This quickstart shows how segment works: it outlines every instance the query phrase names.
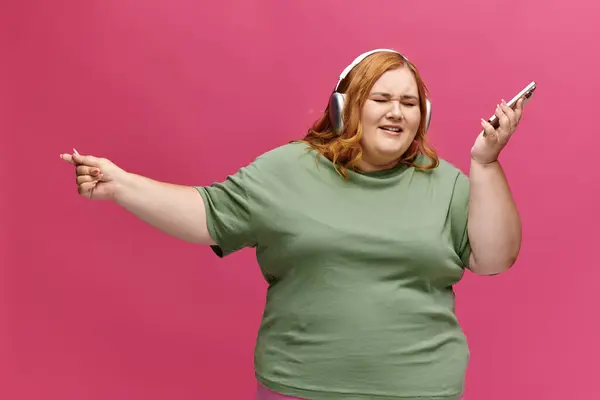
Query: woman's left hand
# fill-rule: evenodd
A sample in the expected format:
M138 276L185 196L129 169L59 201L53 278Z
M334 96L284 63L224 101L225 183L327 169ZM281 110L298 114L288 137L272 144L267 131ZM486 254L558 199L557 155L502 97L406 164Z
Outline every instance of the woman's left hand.
M481 124L484 129L477 138L471 150L471 159L481 164L488 164L497 160L501 151L505 146L516 129L521 118L523 109L523 97L517 103L514 110L507 106L504 100L497 106L495 114L499 121L499 126L497 130L488 122L482 119Z

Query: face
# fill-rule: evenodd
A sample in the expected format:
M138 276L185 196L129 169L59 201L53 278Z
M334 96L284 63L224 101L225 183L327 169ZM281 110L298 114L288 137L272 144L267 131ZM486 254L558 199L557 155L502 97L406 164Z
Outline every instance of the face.
M411 71L406 67L385 72L374 85L363 108L361 119L363 130L361 141L363 156L360 166L363 171L374 171L392 168L398 161L411 144L417 133L421 116L417 82Z

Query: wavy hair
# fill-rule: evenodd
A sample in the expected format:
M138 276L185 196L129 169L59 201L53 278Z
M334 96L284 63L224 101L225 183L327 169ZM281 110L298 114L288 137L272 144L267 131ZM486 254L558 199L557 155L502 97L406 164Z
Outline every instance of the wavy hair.
M427 89L416 67L397 53L387 52L379 52L368 56L352 69L340 84L337 90L341 93L346 93L346 98L343 116L344 132L338 135L334 132L329 119L329 104L322 115L312 126L304 138L298 141L307 143L310 147L318 152L317 156L322 155L331 161L339 175L348 180L348 169L357 169L357 165L362 160L363 150L360 142L363 132L363 128L361 120L361 111L375 83L385 72L407 66L413 74L417 82L421 115L420 125L414 140L398 161L423 171L435 168L439 165L439 159L436 152L428 142L425 135ZM421 165L417 164L418 155L424 155L432 161L427 165Z

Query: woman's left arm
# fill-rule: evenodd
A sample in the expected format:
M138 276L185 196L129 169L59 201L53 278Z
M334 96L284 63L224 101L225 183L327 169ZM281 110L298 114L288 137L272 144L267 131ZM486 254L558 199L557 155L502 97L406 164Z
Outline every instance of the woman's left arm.
M494 129L488 122L482 119L483 130L476 140L471 153L469 209L467 229L471 248L469 267L474 273L482 275L495 275L507 270L514 264L520 251L522 234L520 218L506 178L498 159L500 152L508 142L515 130L521 118L523 107L523 99L520 99L513 111L504 101L496 108L496 115L500 121L498 129Z

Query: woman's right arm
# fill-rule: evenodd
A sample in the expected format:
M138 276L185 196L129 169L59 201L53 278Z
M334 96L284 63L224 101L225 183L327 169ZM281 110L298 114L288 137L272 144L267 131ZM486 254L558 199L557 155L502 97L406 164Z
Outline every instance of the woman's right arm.
M208 231L204 201L197 189L193 187L166 183L157 181L125 171L107 159L90 156L84 156L76 154L60 154L62 159L76 167L76 181L79 194L84 197L96 200L111 200L150 225L165 233L188 242L214 246L215 242Z
M119 205L137 217L163 232L167 234L192 243L211 245L215 244L207 228L206 214L204 202L196 188L188 186L178 185L156 181L136 174L126 173L121 181L116 184L114 201Z

